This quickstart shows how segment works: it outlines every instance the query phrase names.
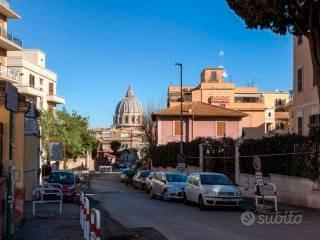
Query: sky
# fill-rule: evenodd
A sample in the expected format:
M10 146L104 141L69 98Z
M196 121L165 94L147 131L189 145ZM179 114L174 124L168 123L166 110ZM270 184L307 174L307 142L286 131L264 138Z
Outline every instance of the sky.
M248 30L241 19L229 8L224 0L89 0L11 0L11 7L22 16L22 20L9 20L8 30L21 37L25 48L38 48L45 52L47 67L58 73L58 95L65 97L67 111L75 110L81 114L89 116L91 127L111 125L116 105L123 97L130 83L133 88L136 96L144 106L151 102L155 105L165 107L168 85L179 85L179 70L173 63L183 63L183 77L184 85L197 85L200 80L200 74L203 68L221 66L221 58L217 53L224 51L223 65L237 86L245 86L252 82L262 91L273 91L277 89L287 91L292 88L293 66L292 35L280 36L268 31Z

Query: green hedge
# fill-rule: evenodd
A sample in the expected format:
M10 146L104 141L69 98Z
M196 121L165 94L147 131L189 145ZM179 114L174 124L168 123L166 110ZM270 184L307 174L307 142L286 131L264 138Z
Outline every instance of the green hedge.
M270 173L308 178L314 180L318 178L319 174L319 166L317 158L319 147L319 140L313 137L300 136L292 134L294 135L283 135L263 138L256 140L246 140L241 144L239 149L240 155L240 169L242 173L254 174L254 170L252 164L252 155L269 155L271 156L261 156L262 171L265 176L269 175ZM245 156L251 156L249 157L243 157Z

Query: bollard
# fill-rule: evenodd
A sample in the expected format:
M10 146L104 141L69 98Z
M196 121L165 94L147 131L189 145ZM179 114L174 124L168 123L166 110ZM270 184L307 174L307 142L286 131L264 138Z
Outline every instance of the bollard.
M80 221L81 229L84 230L84 193L82 192L80 192Z
M84 197L84 215L83 213L84 221L84 238L85 240L89 240L90 234L90 212L89 199L86 197Z
M91 211L91 219L90 232L91 240L100 240L101 236L101 230L100 215L100 211L94 208Z

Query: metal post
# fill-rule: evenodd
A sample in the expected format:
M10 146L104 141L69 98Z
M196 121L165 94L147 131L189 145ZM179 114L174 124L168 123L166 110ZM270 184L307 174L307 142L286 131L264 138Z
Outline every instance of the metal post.
M7 204L6 225L6 239L10 240L11 238L12 240L13 220L13 170L13 128L14 116L14 112L10 110L10 116L9 137L9 162L8 167L7 196Z
M183 155L183 65L181 63L177 63L174 65L179 66L180 70L180 117L181 127L181 131L180 148L180 154Z
M200 144L199 147L199 165L200 171L198 172L203 172L204 170L204 166L203 151L203 144Z

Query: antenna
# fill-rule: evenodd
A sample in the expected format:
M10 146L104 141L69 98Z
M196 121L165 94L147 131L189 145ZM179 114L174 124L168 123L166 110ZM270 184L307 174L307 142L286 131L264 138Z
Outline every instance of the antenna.
M223 68L224 64L224 51L222 50L218 52L220 53L218 54L220 57L221 61L221 65L218 67Z

